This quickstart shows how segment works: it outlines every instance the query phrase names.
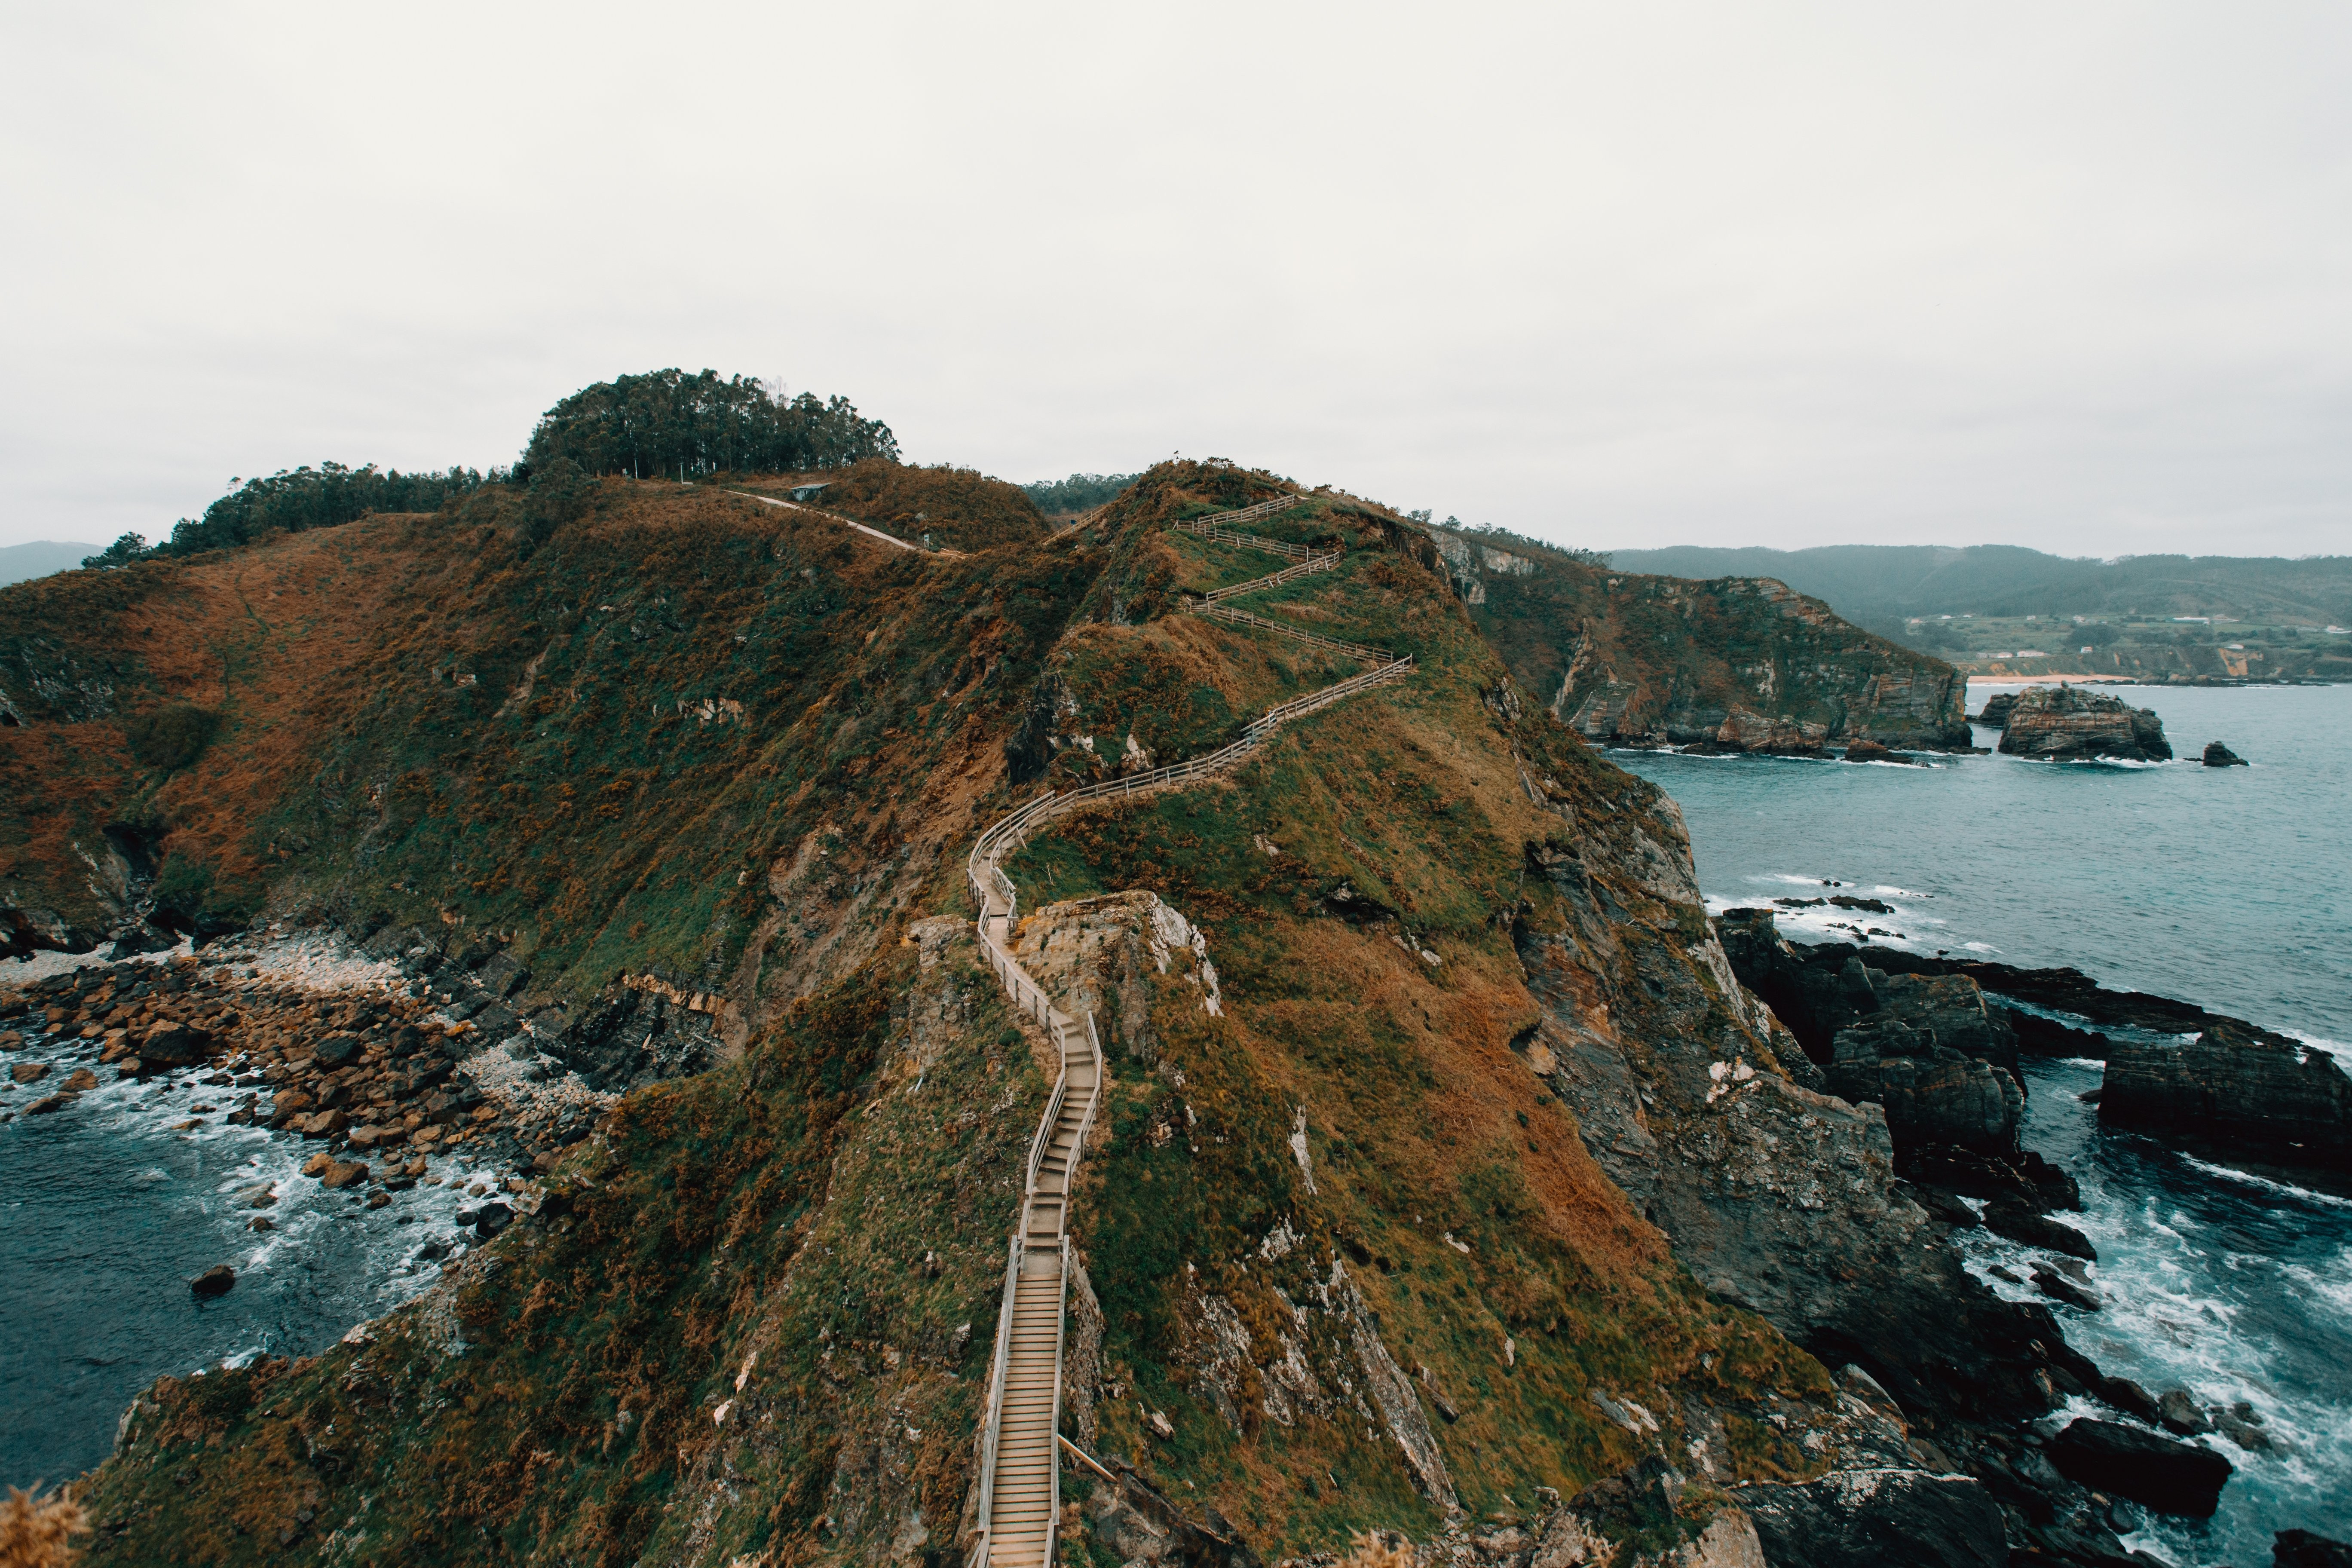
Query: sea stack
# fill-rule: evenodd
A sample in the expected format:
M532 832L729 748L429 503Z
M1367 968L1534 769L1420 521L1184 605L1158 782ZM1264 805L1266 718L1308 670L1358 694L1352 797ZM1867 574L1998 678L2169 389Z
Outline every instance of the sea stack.
M2215 741L2207 744L2202 752L2202 764L2209 767L2247 766L2246 761L2231 751L2222 742Z
M2170 760L2174 754L2153 710L2134 709L2113 696L2063 686L2032 688L2019 695L2008 710L2000 752L2051 761L2115 760L2145 761Z
M2017 699L2016 693L2000 693L1988 698L1982 711L1970 719L1970 723L1997 728L2005 728L2009 714Z

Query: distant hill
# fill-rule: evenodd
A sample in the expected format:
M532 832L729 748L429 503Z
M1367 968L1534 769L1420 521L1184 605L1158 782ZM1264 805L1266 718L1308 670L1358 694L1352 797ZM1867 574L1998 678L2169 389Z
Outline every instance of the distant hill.
M0 584L24 581L78 567L83 558L100 552L103 545L83 542L40 541L0 548Z
M1828 603L1847 619L1875 628L1921 616L2216 616L2311 625L2352 624L2352 555L2309 558L2145 555L2108 562L2055 556L2023 547L1839 545L1790 552L1759 548L1678 547L1612 551L1609 558L1619 570L1692 578L1771 577Z

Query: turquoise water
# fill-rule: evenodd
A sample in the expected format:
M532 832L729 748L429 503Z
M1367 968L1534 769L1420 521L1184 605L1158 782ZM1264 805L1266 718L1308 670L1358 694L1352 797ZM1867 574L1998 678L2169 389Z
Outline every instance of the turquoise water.
M1782 917L1781 929L1799 940L1852 941L1856 925L1878 943L2080 968L2104 984L2179 997L2294 1034L2352 1059L2352 689L2124 689L2118 695L2158 710L2184 762L2158 765L2041 764L1999 756L1942 759L1933 767L1617 753L1613 760L1664 786L1682 807L1711 909L1840 890L1877 896L1895 914L1855 914L1825 907ZM2352 1202L2237 1173L2102 1128L2077 1095L2101 1079L2095 1061L2030 1064L2027 1142L2073 1173L2084 1187L2083 1227L2101 1253L2091 1275L2108 1304L2096 1313L2053 1305L2071 1342L2109 1371L2158 1390L2179 1385L2207 1403L2248 1403L2280 1447L2251 1454L2219 1437L2208 1439L2238 1468L2212 1521L2146 1521L2127 1542L2181 1566L2268 1562L2273 1531L2294 1526L2352 1539ZM1989 1273L1997 1264L2027 1277L2034 1251L1975 1231L1964 1239L1971 1270L2011 1300L2042 1300ZM2217 738L2253 765L2206 770L2193 758ZM1970 708L2014 682L1973 687Z
M1685 813L1703 889L1726 904L1821 894L1826 879L1895 905L1895 918L1817 910L1781 923L1801 939L1843 938L1830 920L1901 931L1921 951L1969 951L2021 965L2075 965L2108 985L2169 994L2287 1031L2352 1043L2352 687L2115 689L2137 706L2154 707L2185 761L2164 764L2046 764L1998 755L1938 760L1934 767L1616 752L1612 759L1665 788ZM2216 738L2250 761L2248 768L2206 769L2193 758ZM1971 710L1991 690L2020 689L2017 682L1971 686Z
M43 1037L5 1061L51 1063L49 1081L0 1094L0 1106L19 1113L0 1128L0 1281L9 1306L0 1316L0 1485L64 1482L106 1458L130 1399L161 1374L184 1375L257 1356L316 1354L357 1323L382 1315L433 1284L440 1271L428 1243L453 1244L458 1186L418 1186L377 1210L297 1174L317 1145L288 1132L224 1124L220 1114L244 1092L204 1086L193 1073L143 1084L111 1078L52 1116L25 1117L24 1107L77 1067L96 1065L94 1046ZM194 1298L187 1281L224 1262L239 1276L231 1292L212 1301ZM244 1197L266 1183L283 1195L265 1212ZM470 1173L455 1160L435 1162L448 1175ZM248 1228L257 1212L273 1222L267 1233Z

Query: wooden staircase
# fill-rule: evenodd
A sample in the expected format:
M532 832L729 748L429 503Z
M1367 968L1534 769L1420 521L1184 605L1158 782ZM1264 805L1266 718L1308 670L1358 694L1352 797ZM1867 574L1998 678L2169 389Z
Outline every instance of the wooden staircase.
M1047 1568L1055 1562L1060 1505L1058 1441L1071 1183L1103 1089L1104 1066L1094 1017L1077 1020L1059 1009L1010 952L1018 892L1001 867L1035 826L1084 803L1174 787L1238 765L1286 722L1413 671L1412 658L1319 637L1208 600L1195 600L1196 612L1274 632L1361 660L1371 668L1260 714L1234 743L1190 762L1038 797L989 826L976 841L967 861L967 879L979 907L979 945L1014 1005L1045 1026L1059 1051L1060 1071L1032 1143L1020 1218L1011 1242L982 1444L978 1528L967 1568ZM1298 564L1227 592L1261 588L1334 563L1339 554L1230 532L1217 524L1267 516L1307 499L1288 496L1237 512L1178 524L1197 534L1293 558Z
M1056 1007L1013 957L1008 947L1015 899L1013 885L994 863L1005 847L985 836L967 868L982 910L978 930L982 950L1015 1005L1045 1025L1058 1048L1061 1069L1031 1146L1021 1216L1010 1247L982 1455L981 1529L970 1559L972 1568L1045 1568L1054 1561L1060 1500L1056 1450L1068 1249L1066 1230L1071 1184L1100 1095L1104 1069L1093 1016L1080 1023Z

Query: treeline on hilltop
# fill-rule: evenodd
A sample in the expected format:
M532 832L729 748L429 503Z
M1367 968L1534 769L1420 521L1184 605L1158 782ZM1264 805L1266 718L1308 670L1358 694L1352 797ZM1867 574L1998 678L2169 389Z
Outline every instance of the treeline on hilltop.
M518 478L565 458L591 474L685 478L720 472L786 473L844 467L873 457L897 461L900 452L894 434L882 421L863 418L849 400L837 395L824 401L807 392L787 400L772 396L760 381L737 375L723 380L708 368L692 377L675 368L600 383L565 398L546 413L530 437Z
M115 567L152 556L176 556L241 545L268 533L341 525L374 512L429 512L491 484L528 482L535 470L568 475L567 463L591 476L690 477L723 471L793 472L844 467L871 458L899 459L898 442L887 424L862 417L846 399L804 393L788 400L772 396L757 379L672 368L596 384L563 399L543 415L515 468L411 473L325 462L249 480L208 506L200 519L180 519L168 538L151 547L138 532L126 532L103 552L82 559L84 567Z
M243 544L264 534L339 525L374 512L430 511L505 477L496 468L488 476L470 468L454 467L444 472L404 473L367 465L354 468L332 461L251 479L210 505L199 520L180 519L169 538L150 548L141 534L126 532L104 552L84 559L83 566L115 566L152 555L182 555Z
M1094 510L1112 500L1137 482L1139 474L1107 475L1075 473L1064 480L1034 482L1022 486L1040 512L1049 517L1068 516Z

